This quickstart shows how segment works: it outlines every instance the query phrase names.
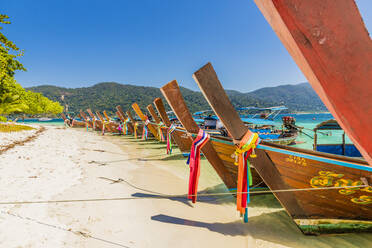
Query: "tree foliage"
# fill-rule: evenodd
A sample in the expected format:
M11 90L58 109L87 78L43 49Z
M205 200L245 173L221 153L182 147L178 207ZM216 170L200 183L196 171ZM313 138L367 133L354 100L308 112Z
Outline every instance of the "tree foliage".
M63 107L58 102L54 102L45 97L41 94L30 91L26 91L20 84L18 84L14 78L16 71L27 71L18 59L23 55L23 51L21 50L1 32L4 26L0 26L0 116L15 113L38 114L45 113L56 114L63 111ZM8 15L0 14L0 24L5 25L10 24Z

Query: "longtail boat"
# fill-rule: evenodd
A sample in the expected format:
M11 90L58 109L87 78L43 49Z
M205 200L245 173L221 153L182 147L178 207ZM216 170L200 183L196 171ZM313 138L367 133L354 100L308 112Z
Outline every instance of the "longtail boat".
M103 124L103 128L108 130L108 131L113 133L117 133L117 129L119 125L120 124L110 121L110 119L109 118L105 120L105 119L98 110L97 112L96 110L96 114L100 120Z
M146 107L149 113L152 118L152 119L155 123L154 122L154 127L157 129L158 135L160 141L165 141L165 136L166 138L168 128L162 123L160 118L156 113L152 105L150 104Z
M276 197L304 234L338 233L349 232L372 232L372 187L367 185L372 182L371 172L372 168L365 160L308 150L268 143L262 141L256 148L257 159L249 159L266 184L273 192ZM193 76L203 94L234 140L239 141L249 131L240 118L224 90L211 64L209 63L193 74Z
M95 116L91 110L91 109L88 108L86 111L87 111L92 120L93 124L93 129L96 130L102 130L103 128L103 124L101 120L100 120Z
M232 156L236 149L232 144L226 144L222 142L217 142L209 140L202 149L204 155L222 180L229 189L237 188L237 174L236 165L234 164L235 160ZM165 85L160 89L176 116L188 133L193 134L197 134L200 128L193 118L182 96L180 89L175 79L169 83ZM253 184L259 184L262 180L253 169ZM223 141L228 141L229 139L221 136L213 138Z
M318 151L334 154L346 156L351 157L362 157L362 156L355 146L354 144L347 144L346 139L346 135L344 131L342 134L342 142L340 143L331 143L331 145L328 141L325 145L324 143L320 144L318 139L319 133L323 134L324 135L323 131L332 130L332 131L336 130L340 131L342 129L336 120L332 119L330 119L319 124L313 129L314 133L314 139L313 150Z
M93 121L89 119L85 112L81 110L80 111L80 115L83 119L88 127L93 128Z
M189 154L192 143L192 138L188 136L183 132L176 129L171 135L180 150L185 156ZM165 110L165 108L163 102L161 98L156 98L153 102L165 126L169 128L172 124Z
M157 139L160 140L159 135L157 129L157 128L154 124L150 123L147 117L148 116L145 116L140 108L137 103L133 103L132 106L133 109L139 117L143 122L143 125L146 125L151 134Z
M70 127L85 127L85 122L76 120L77 119L72 119L72 122L71 119L67 118L65 114L63 113L61 113L61 116L65 123Z
M364 24L356 4L354 0L314 0L310 1L294 0L255 0L256 4L262 13L318 95L369 164L372 165L372 127L371 123L372 109L372 104L370 100L372 93L372 42L367 29Z
M120 120L122 121L123 125L126 125L126 129L127 127L129 133L133 133L134 129L133 131L133 126L131 122L130 121L129 117L127 117L120 105L116 106L117 112L117 114Z
M140 123L135 120L130 111L127 111L126 113L130 120L131 125L132 123L133 129L133 134L136 138L140 138L141 134L142 136L143 128L143 123Z
M244 117L242 119L245 124L254 132L257 132L260 138L268 142L277 144L286 145L293 145L297 143L295 141L298 135L298 128L294 125L286 125L285 120L296 120L292 117L288 116L283 116L283 123L280 129L276 127L279 124L273 121L274 120L266 119L272 114L261 113L265 117L259 118L253 118L258 114L255 114L252 118ZM216 135L228 136L226 130L221 124L217 117L209 115L206 116L204 115L214 111L210 110L203 110L205 111L200 111L193 114L194 118L200 127L204 129L205 127L207 132ZM245 110L243 111L252 110L264 110L277 109L277 115L281 110L288 109L282 105L277 107L262 108L256 107L241 107L236 110ZM207 128L207 127L206 123L211 122L213 128Z

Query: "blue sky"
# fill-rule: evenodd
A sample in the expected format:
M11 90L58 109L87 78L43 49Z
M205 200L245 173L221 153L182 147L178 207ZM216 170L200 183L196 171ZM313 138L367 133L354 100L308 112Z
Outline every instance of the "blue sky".
M210 60L213 64L225 88L247 92L258 88L290 83L300 83L306 80L255 5L252 0L108 0L104 1L86 0L18 0L3 2L0 12L10 16L13 24L5 26L4 33L21 48L25 50L25 54L21 61L29 71L17 73L16 79L25 87L43 84L49 84L67 87L83 87L106 81L159 87L173 79L177 79L181 85L193 89L198 89L192 78L193 72ZM372 0L357 0L358 5L368 29L372 31Z

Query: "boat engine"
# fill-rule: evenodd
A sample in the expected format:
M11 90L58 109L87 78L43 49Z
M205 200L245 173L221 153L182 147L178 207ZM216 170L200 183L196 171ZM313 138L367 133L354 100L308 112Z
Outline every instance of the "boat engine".
M285 128L291 131L298 130L298 127L296 125L296 121L295 117L289 116L283 116L282 119L283 124Z

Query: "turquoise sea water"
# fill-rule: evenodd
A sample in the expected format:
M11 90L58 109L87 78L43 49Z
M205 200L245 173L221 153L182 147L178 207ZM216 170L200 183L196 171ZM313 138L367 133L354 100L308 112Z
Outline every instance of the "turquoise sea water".
M334 119L331 114L285 114L283 115L279 115L275 118L275 122L281 125L281 120L282 116L292 116L296 118L296 125L299 126L304 127L303 133L299 133L299 135L296 141L301 142L305 143L295 145L293 146L297 147L309 149L313 149L314 139L313 140L314 135L313 128L320 123L327 120ZM318 133L318 144L342 144L342 138L343 130L325 130ZM346 143L351 143L350 139L346 136Z
M292 116L296 118L296 125L300 126L305 127L304 132L306 134L300 134L296 140L303 143L294 146L308 149L312 149L314 141L313 136L314 136L313 129L316 125L322 122L333 118L331 114L327 114L321 113L323 114L286 114L278 115L274 120L276 124L280 127L282 123L281 118L284 116ZM342 139L341 134L342 136L343 131L323 131L324 134L318 133L318 143L322 144L329 143L329 144L334 143L341 143ZM49 121L38 121L38 119L26 119L24 123L34 124L57 125L63 126L64 124L63 119L53 119ZM347 137L347 142L350 143L349 139ZM22 123L23 121L19 120L18 122Z
M17 123L34 124L39 124L52 125L63 126L64 124L64 123L63 119L57 118L55 118L49 121L39 121L39 120L35 118L36 119L27 119L23 121L24 120L18 120Z

